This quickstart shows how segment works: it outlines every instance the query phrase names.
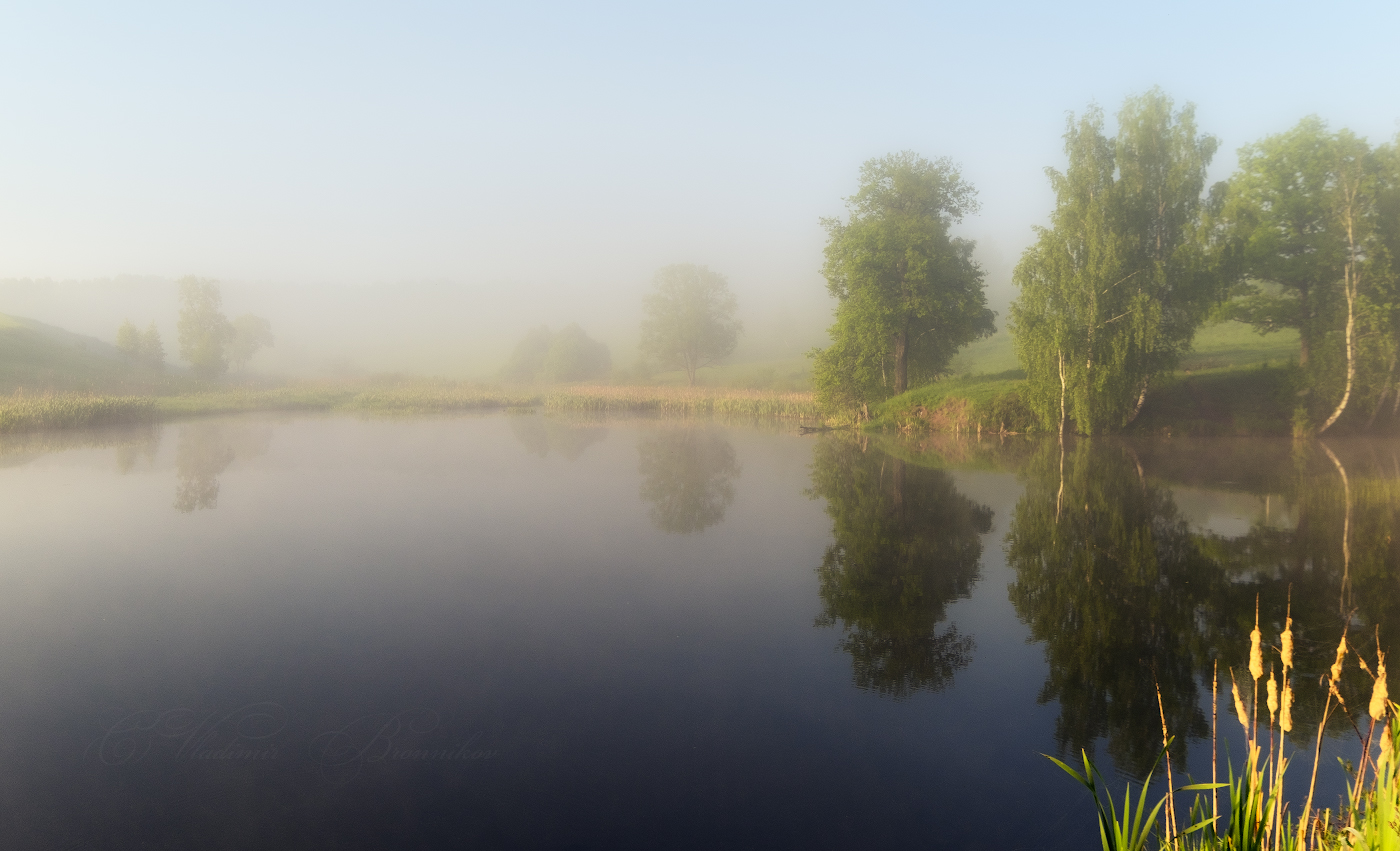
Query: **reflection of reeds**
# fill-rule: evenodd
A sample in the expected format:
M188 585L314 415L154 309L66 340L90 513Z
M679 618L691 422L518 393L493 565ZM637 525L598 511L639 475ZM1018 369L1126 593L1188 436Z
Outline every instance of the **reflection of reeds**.
M1276 680L1273 668L1266 683L1268 720L1261 732L1258 705L1247 708L1232 673L1232 701L1245 736L1247 756L1243 772L1237 776L1231 764L1228 783L1194 784L1167 790L1143 825L1143 814L1148 811L1145 780L1135 813L1126 803L1121 815L1110 803L1106 808L1097 788L1098 773L1085 753L1083 773L1053 760L1093 792L1099 816L1101 842L1105 851L1123 848L1145 848L1149 833L1157 835L1159 848L1187 851L1308 851L1312 849L1400 849L1400 768L1395 759L1400 750L1400 729L1392 722L1400 708L1389 700L1384 652L1378 649L1375 670L1342 637L1334 663L1323 680L1328 692L1313 751L1313 767L1306 799L1295 817L1284 794L1284 777L1294 756L1285 752L1286 734L1292 730L1293 619L1287 617L1277 650L1282 673ZM1340 813L1313 809L1318 765L1329 716L1335 708L1347 712L1340 688L1348 654L1373 679L1369 703L1370 728L1365 732L1351 719L1361 745L1361 758L1348 784L1349 800ZM1265 654L1272 656L1275 648L1263 647L1257 625L1251 637L1250 674L1257 684L1262 675ZM1178 827L1174 796L1182 790L1199 793L1184 832ZM1229 809L1222 814L1198 798L1200 793L1228 787ZM1163 757L1170 741L1163 712ZM1212 776L1217 771L1212 751Z

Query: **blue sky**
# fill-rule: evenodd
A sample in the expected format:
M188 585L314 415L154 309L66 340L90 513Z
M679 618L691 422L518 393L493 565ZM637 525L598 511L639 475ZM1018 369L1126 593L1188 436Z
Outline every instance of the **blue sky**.
M10 4L0 34L0 278L199 274L287 287L425 281L516 298L560 316L630 317L653 269L670 262L701 261L728 274L742 300L758 309L799 302L823 308L818 217L839 213L863 160L903 148L956 160L979 192L983 213L965 223L1002 301L1014 261L1050 208L1043 167L1058 164L1065 114L1097 100L1111 115L1125 96L1159 84L1178 101L1196 102L1200 127L1222 139L1214 177L1228 176L1238 147L1313 113L1381 142L1400 130L1400 3L956 4L949 3L741 4L186 3Z

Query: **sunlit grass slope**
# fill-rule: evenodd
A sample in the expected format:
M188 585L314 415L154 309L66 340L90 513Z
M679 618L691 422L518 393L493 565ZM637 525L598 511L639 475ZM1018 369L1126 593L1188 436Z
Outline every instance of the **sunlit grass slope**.
M1210 434L1289 433L1295 379L1289 365L1297 360L1298 338L1294 330L1261 335L1241 322L1226 322L1202 327L1177 373L1154 387L1132 431ZM1020 398L1025 373L1020 370L1010 333L1004 329L992 337L967 346L952 363L953 375L890 399L873 411L873 427L915 431L923 429L954 431L1033 431L1038 427Z

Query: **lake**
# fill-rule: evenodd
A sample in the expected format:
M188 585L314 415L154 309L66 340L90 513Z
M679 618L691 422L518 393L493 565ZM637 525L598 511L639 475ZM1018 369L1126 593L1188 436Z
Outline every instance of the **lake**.
M1096 848L1089 795L1042 756L1090 749L1115 786L1148 770L1161 749L1163 716L1172 734L1175 778L1210 779L1211 665L1220 660L1220 748L1241 755L1227 672L1232 667L1249 699L1248 640L1258 604L1265 641L1276 643L1289 604L1298 638L1295 789L1305 786L1324 690L1317 686L1344 628L1370 660L1400 621L1400 441L1152 440L905 439L796 434L795 427L656 420L576 420L503 413L419 419L260 415L205 419L115 432L4 436L0 443L0 847L15 849L500 847L505 848ZM1329 729L1318 789L1324 803L1343 793L1336 757L1356 758L1356 733L1338 716ZM1363 712L1370 681L1350 670L1342 691Z

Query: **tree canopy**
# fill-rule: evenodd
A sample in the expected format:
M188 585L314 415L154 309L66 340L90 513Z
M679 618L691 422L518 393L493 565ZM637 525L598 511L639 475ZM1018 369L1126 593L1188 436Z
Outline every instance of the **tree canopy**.
M685 371L690 385L696 384L697 370L720 362L734 351L743 324L736 318L737 300L730 290L726 278L702 265L678 264L662 268L655 274L653 291L645 297L640 348L643 354L664 366Z
M181 358L190 363L193 373L202 378L214 378L226 373L229 363L229 347L236 334L233 326L221 311L222 299L218 281L189 276L178 281L181 308L177 327Z
M1400 238L1400 174L1393 146L1372 147L1347 129L1331 132L1317 116L1308 116L1291 129L1240 149L1240 167L1230 181L1228 199L1220 218L1225 231L1237 246L1244 280L1223 315L1251 324L1261 333L1296 328L1300 339L1299 359L1306 397L1298 416L1303 424L1319 423L1325 431L1351 407L1373 419L1394 389L1400 322L1392 260Z
M506 380L524 383L547 383L580 381L607 378L612 368L611 354L606 344L592 339L578 324L571 324L555 333L546 326L540 326L529 331L513 351L510 359L501 371L501 377Z
M931 161L907 151L868 161L861 168L859 190L846 200L848 218L822 220L828 235L823 273L838 304L829 347L812 352L818 402L829 411L867 412L868 404L906 391L912 382L929 381L943 374L957 349L994 331L994 315L986 306L982 269L972 258L974 242L950 235L950 226L976 210L975 191L947 158Z
M1021 292L1011 310L1018 356L1027 373L1029 401L1044 423L1062 430L1069 419L1086 435L1114 429L1131 422L1143 405L1151 381L1172 370L1222 292L1222 255L1212 238L1203 191L1206 170L1218 145L1215 138L1197 133L1192 105L1174 112L1172 100L1158 89L1127 99L1119 113L1117 137L1105 136L1102 110L1092 106L1083 116L1070 117L1065 135L1066 171L1046 170L1057 199L1049 227L1037 229L1037 242L1025 252L1013 275Z

